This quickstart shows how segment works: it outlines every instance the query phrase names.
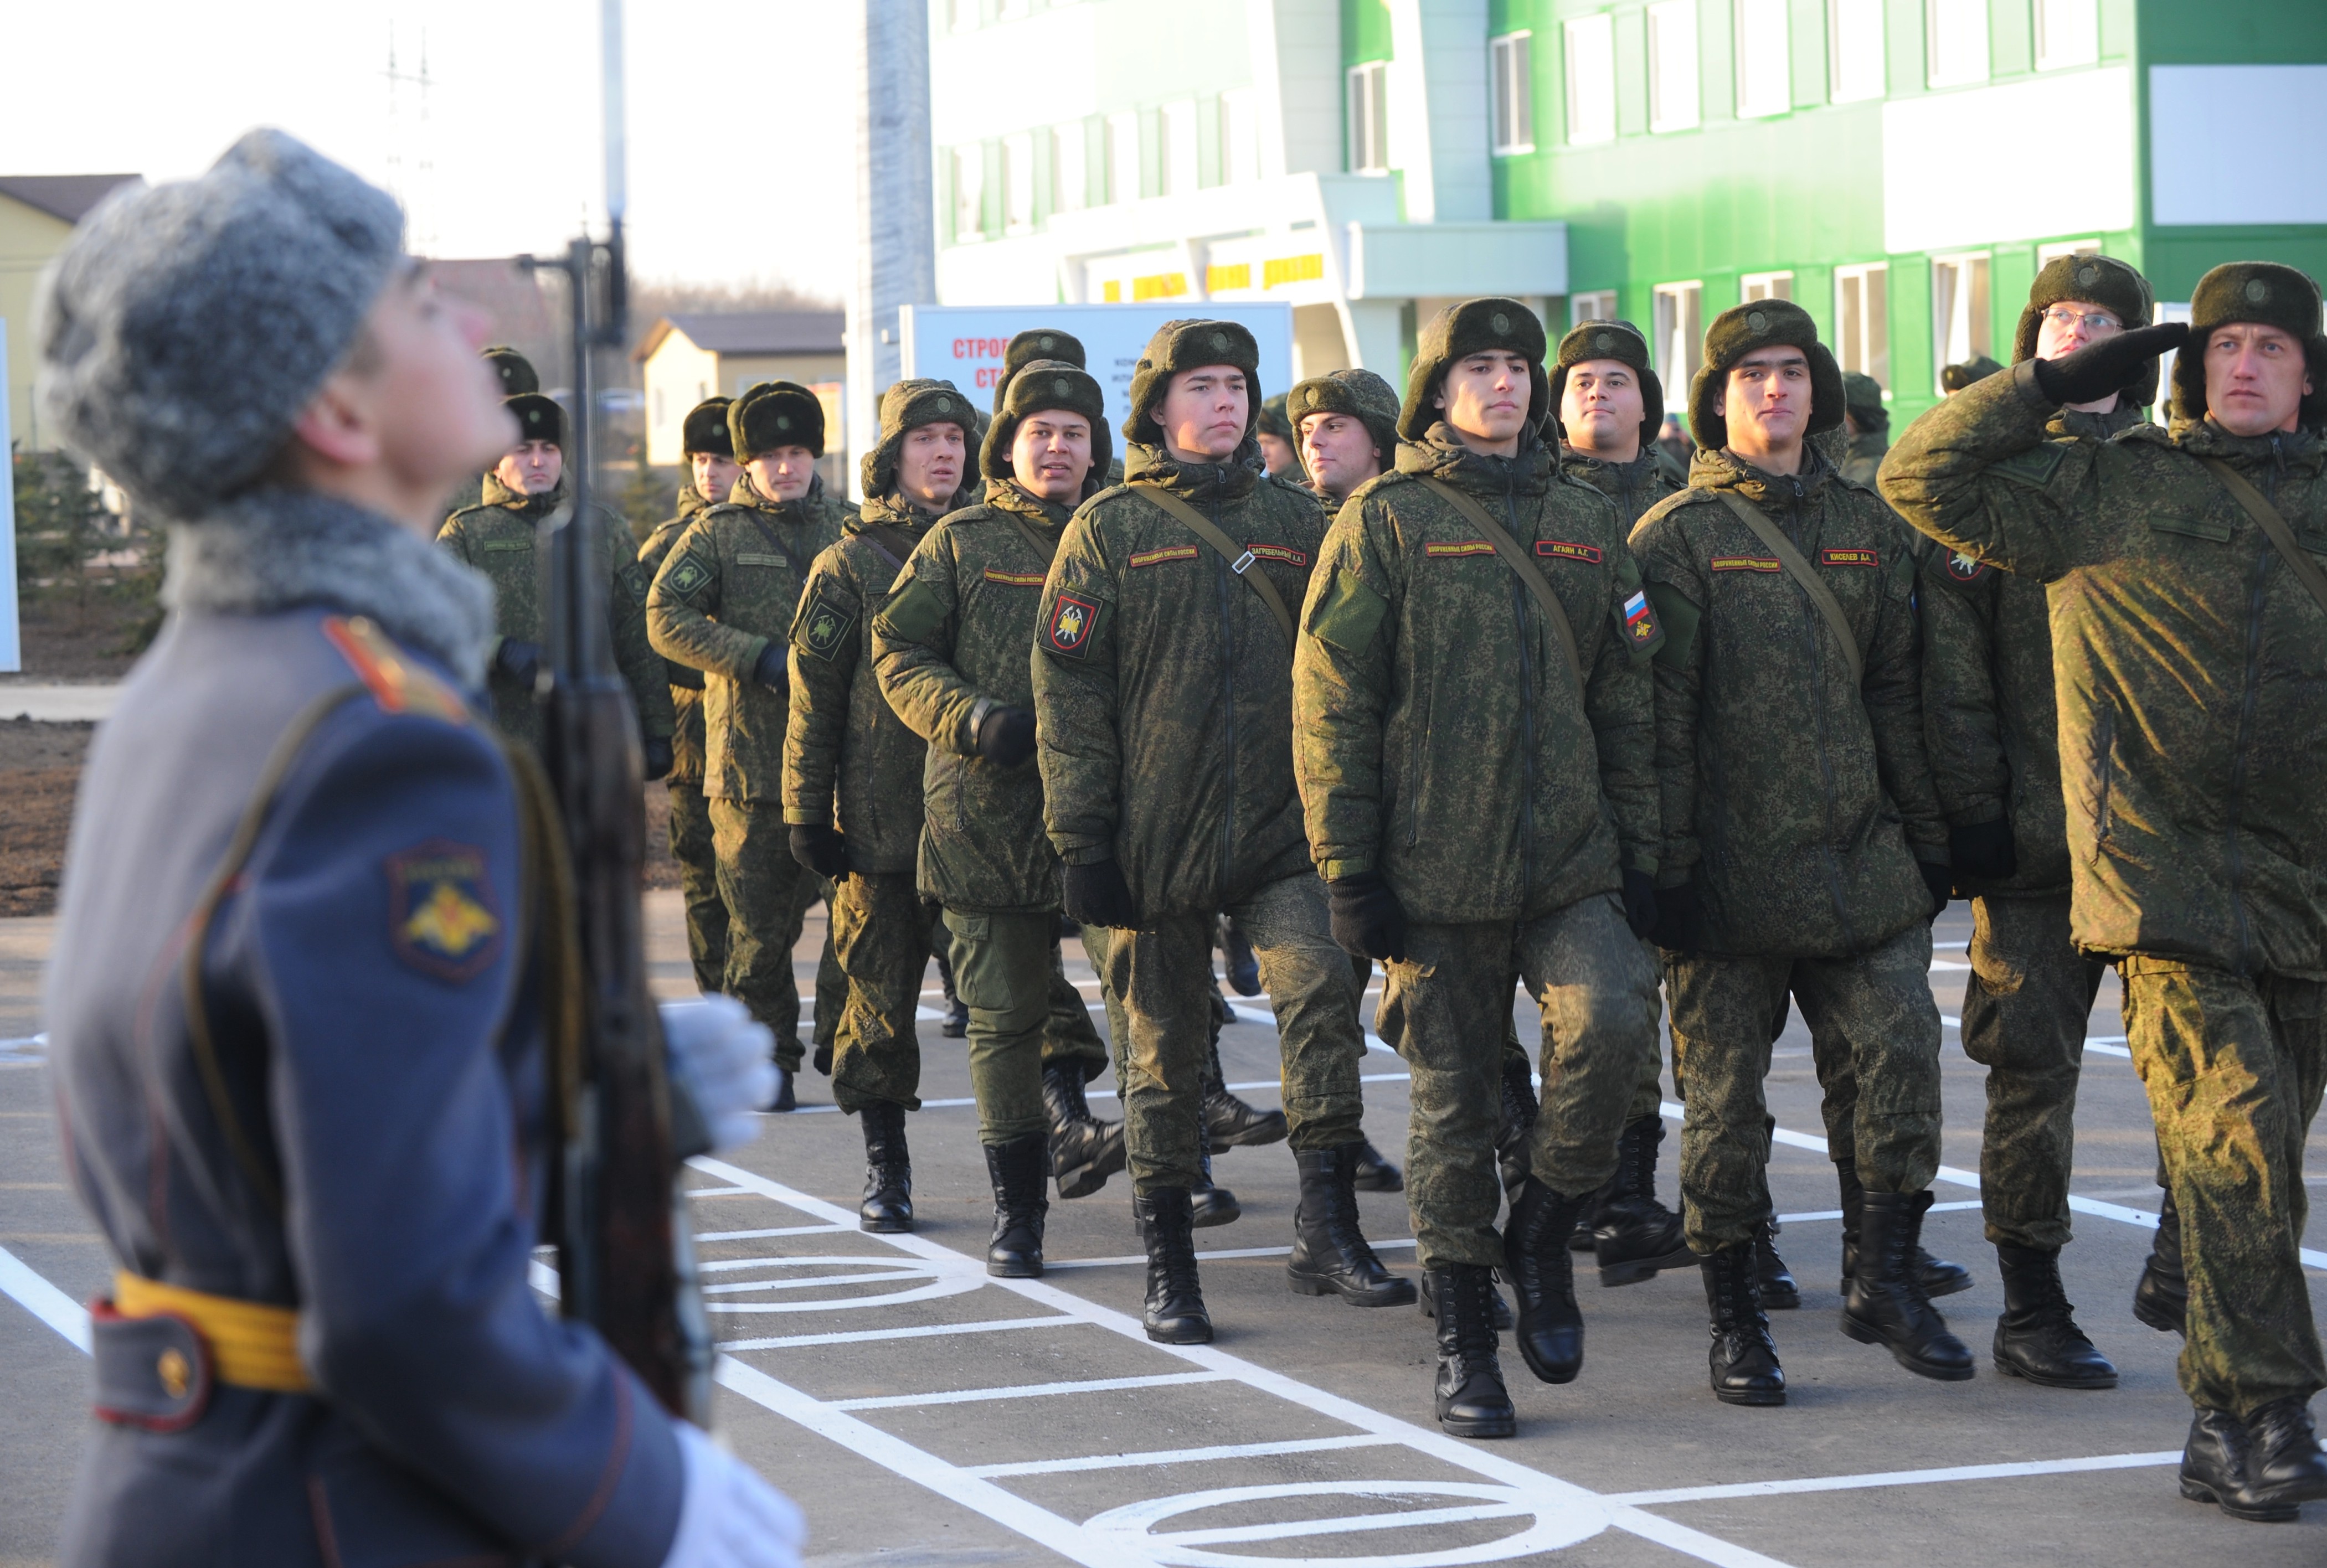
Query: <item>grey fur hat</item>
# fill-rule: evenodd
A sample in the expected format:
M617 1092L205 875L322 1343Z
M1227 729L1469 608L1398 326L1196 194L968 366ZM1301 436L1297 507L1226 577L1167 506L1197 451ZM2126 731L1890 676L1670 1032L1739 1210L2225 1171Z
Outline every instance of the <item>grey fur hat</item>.
M34 314L39 357L38 408L68 444L166 518L196 518L256 480L288 438L295 417L342 359L403 257L403 215L391 197L279 130L249 131L199 179L121 191L88 215L42 279Z

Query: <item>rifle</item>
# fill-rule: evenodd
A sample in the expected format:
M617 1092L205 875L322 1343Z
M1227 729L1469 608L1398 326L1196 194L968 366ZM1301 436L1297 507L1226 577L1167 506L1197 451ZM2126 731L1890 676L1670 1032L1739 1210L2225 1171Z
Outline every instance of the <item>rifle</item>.
M635 710L612 654L607 600L605 515L594 503L598 459L597 357L624 347L628 301L622 224L625 203L621 0L601 0L608 229L603 241L579 235L559 261L521 257L520 266L560 271L566 280L575 397L567 459L572 506L547 524L545 602L547 608L545 768L557 810L573 886L580 1034L557 1184L559 1284L563 1313L591 1323L672 1414L708 1426L710 1342L695 1273L689 1220L677 1179L683 1157L709 1147L691 1104L670 1092L659 1017L647 983L640 901L645 838L642 763Z

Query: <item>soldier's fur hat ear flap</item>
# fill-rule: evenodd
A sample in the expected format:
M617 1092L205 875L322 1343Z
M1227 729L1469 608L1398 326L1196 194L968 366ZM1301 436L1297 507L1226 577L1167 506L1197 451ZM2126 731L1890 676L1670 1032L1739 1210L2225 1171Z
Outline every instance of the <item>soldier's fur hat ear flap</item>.
M1104 392L1095 378L1071 361L1033 360L1021 368L1003 390L1002 406L986 432L979 453L979 473L988 481L1014 478L1012 453L1018 428L1026 417L1040 411L1057 410L1080 415L1088 421L1090 432L1091 466L1081 492L1087 497L1104 486L1112 454L1110 434L1106 422Z
M1527 425L1542 430L1551 406L1550 380L1546 369L1547 337L1541 322L1532 310L1515 299L1490 296L1459 302L1442 310L1420 332L1397 425L1398 435L1406 441L1419 441L1444 412L1435 406L1448 367L1472 355L1494 349L1516 352L1528 361L1530 378Z
M1130 411L1122 428L1127 443L1161 448L1164 435L1151 416L1161 404L1176 373L1213 365L1228 365L1245 374L1248 404L1247 426L1238 451L1256 450L1255 439L1264 399L1258 375L1258 348L1250 330L1237 322L1180 318L1159 326L1135 365L1129 391Z
M2292 266L2268 262L2237 262L2220 265L2202 276L2192 293L2189 338L2176 357L2173 375L2173 413L2175 418L2196 421L2207 414L2204 359L2205 340L2216 328L2237 323L2254 323L2279 328L2304 344L2312 391L2304 397L2297 420L2315 429L2327 420L2327 340L2322 337L2322 295L2312 277Z
M860 459L860 482L867 498L885 496L893 489L905 438L910 432L927 425L951 423L960 428L966 450L977 446L983 428L973 406L949 380L919 378L897 381L880 398L880 434L878 443ZM962 482L967 487L972 482L965 473Z
M1719 450L1727 444L1724 406L1728 374L1746 355L1770 344L1800 348L1809 367L1813 402L1803 433L1806 438L1843 425L1846 395L1840 369L1830 350L1819 341L1814 320L1799 305L1782 299L1744 303L1722 313L1706 330L1704 363L1691 383L1688 416L1693 438L1701 449Z
M1617 321L1579 322L1560 342L1556 364L1550 369L1547 402L1547 426L1565 439L1560 418L1568 373L1574 367L1596 359L1614 359L1631 368L1640 388L1644 406L1640 438L1644 447L1657 439L1664 415L1664 395L1661 381L1654 368L1646 338L1632 322Z

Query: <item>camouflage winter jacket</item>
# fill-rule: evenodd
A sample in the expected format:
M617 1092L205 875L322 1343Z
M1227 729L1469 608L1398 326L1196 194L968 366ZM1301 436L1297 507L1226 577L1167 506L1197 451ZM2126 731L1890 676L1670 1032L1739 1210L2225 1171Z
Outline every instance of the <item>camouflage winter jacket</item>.
M820 479L795 503L778 505L764 499L747 474L738 477L726 503L706 509L687 527L663 562L648 597L648 623L654 648L668 658L705 672L706 793L708 798L775 803L780 798L790 690L774 690L754 681L753 671L765 648L788 638L813 560L841 536L846 510L824 492Z
M853 871L891 874L913 870L921 830L925 742L902 722L882 694L874 664L871 623L915 548L937 520L892 497L867 498L839 539L816 557L790 631L790 667L793 695L784 751L782 801L787 824L836 826L846 840Z
M1806 445L1800 475L1768 476L1723 451L1696 453L1688 488L1649 510L1631 540L1668 638L1656 660L1656 755L1661 798L1660 884L1696 881L1711 952L1748 956L1845 957L1866 951L1929 916L1931 899L1916 861L1947 862L1947 831L1935 795L1923 732L1913 562L1907 532L1874 493L1843 481L1826 459ZM1839 602L1853 630L1864 674L1857 686L1828 621L1721 495L1734 492L1780 527Z
M1846 436L1846 455L1839 465L1842 477L1852 483L1873 488L1888 444L1888 431L1867 431Z
M1313 856L1326 879L1378 869L1414 919L1454 924L1529 919L1621 885L1619 864L1654 873L1659 839L1650 658L1658 637L1616 506L1590 487L1561 477L1532 434L1512 460L1472 453L1442 425L1397 450L1397 469L1354 491L1330 530L1304 611L1294 673L1294 755ZM1528 587L1458 508L1421 481L1427 478L1463 491L1513 536L1556 593L1575 639L1583 699L1565 649Z
M2107 443L2048 442L2050 411L2026 363L1953 396L1908 429L1884 465L1884 493L1913 523L1949 547L2049 585L2072 888L2072 936L2081 950L2102 957L2134 953L2254 974L2327 979L2327 780L2315 752L2327 726L2327 614L2202 458L2221 461L2265 494L2313 557L2327 556L2327 453L2311 430L2242 440L2209 423L2139 425Z
M504 639L542 645L547 636L542 593L542 564L537 555L542 522L571 499L564 482L540 496L527 496L509 489L490 472L481 480L481 504L454 513L440 529L438 544L491 579L494 587L496 633ZM643 737L668 737L676 727L675 713L660 663L649 645L644 616L648 576L631 555L634 546L626 524L602 509L599 520L608 584L608 609L613 653L636 707ZM496 725L502 733L537 749L543 743L545 719L535 694L496 667L488 680Z
M1228 464L1181 464L1155 447L1133 443L1126 462L1129 482L1091 497L1070 522L1044 590L1033 662L1047 827L1054 849L1070 864L1118 858L1143 920L1174 913L1212 913L1268 884L1308 871L1308 856L1292 768L1291 648L1260 594L1182 523L1139 492L1145 483L1166 486L1248 550L1291 611L1301 604L1327 523L1308 492L1261 475L1249 441Z
M1685 479L1674 475L1671 459L1650 443L1629 463L1611 463L1564 444L1560 449L1559 466L1562 475L1593 487L1616 503L1626 536L1650 507L1685 486Z
M1951 827L2009 820L2015 843L2017 865L2014 877L1994 884L1958 878L1958 885L1974 895L2014 896L2056 895L2070 891L2070 874L2061 777L2051 639L2046 587L2036 579L2007 574L1916 536L1923 635L1923 693L1927 738L1939 803ZM2063 409L2053 415L2046 433L2052 441L2104 441L2145 419L2145 410L2130 408L2101 415Z
M698 670L669 659L663 660L675 714L674 764L667 779L673 783L690 782L701 786L705 763L704 675ZM709 505L689 481L678 491L678 515L655 527L640 548L638 564L650 583L686 528Z
M1009 770L978 757L976 745L981 723L998 707L1034 708L1031 662L1044 583L1070 512L1032 497L1008 480L989 481L985 503L951 514L924 537L883 610L873 619L873 645L882 687L897 715L928 743L918 884L921 893L958 910L1035 913L1059 908L1058 860L1044 832L1042 776L1033 760Z

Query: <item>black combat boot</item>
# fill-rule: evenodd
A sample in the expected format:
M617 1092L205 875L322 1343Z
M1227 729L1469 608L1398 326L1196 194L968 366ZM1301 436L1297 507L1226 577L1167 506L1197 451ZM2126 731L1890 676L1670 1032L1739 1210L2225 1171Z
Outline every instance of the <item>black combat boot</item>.
M1928 1191L1914 1194L1867 1193L1863 1196L1861 1246L1841 1312L1841 1330L1854 1340L1884 1345L1901 1365L1917 1375L1942 1381L1967 1380L1974 1376L1973 1357L1926 1298L1911 1266L1922 1215L1933 1199Z
M1043 1272L1042 1244L1048 1204L1044 1191L1048 1163L1046 1134L1030 1133L1002 1143L983 1145L995 1196L995 1223L987 1255L987 1273L999 1278L1039 1278Z
M1530 1140L1540 1108L1533 1087L1532 1074L1524 1060L1506 1055L1501 1072L1501 1116L1496 1141L1498 1162L1507 1195L1516 1197L1530 1172ZM1593 1244L1587 1231L1584 1246L1586 1250Z
M2182 1227L2170 1187L2164 1191L2152 1252L2145 1265L2133 1298L2133 1316L2156 1330L2186 1336L2187 1284L2182 1253Z
M1864 1190L1855 1170L1855 1160L1836 1160L1836 1164L1844 1214L1843 1264L1839 1291L1846 1296L1855 1265L1860 1231L1860 1211ZM1957 1263L1934 1258L1918 1242L1911 1268L1927 1300L1968 1290L1973 1283L1967 1270Z
M1608 1190L1593 1230L1601 1284L1605 1288L1643 1282L1662 1270L1693 1265L1697 1260L1683 1240L1681 1218L1661 1206L1655 1190L1658 1148L1665 1134L1660 1116L1648 1116L1627 1125L1620 1137L1618 1170Z
M1786 1404L1785 1380L1762 1303L1755 1248L1751 1243L1716 1250L1700 1262L1710 1321L1709 1375L1712 1389L1719 1402L1756 1407Z
M1517 1303L1515 1339L1527 1365L1538 1379L1557 1385L1573 1381L1584 1362L1584 1325L1574 1294L1572 1256L1565 1243L1582 1199L1557 1192L1530 1175L1511 1207L1504 1232L1505 1277L1512 1284Z
M1353 1182L1357 1190L1363 1191L1395 1192L1403 1190L1405 1185L1400 1169L1391 1162L1368 1142L1361 1142Z
M793 1071L776 1064L777 1086L769 1104L762 1109L774 1113L793 1112L797 1107Z
M2180 1471L2180 1495L2190 1500L2214 1503L2231 1517L2256 1522L2292 1522L2299 1517L2301 1503L2327 1497L2327 1464L2319 1451L2305 1400L2289 1398L2264 1407L2245 1423L2229 1411L2204 1408L2195 1411Z
M1078 1062L1047 1064L1043 1071L1043 1096L1051 1125L1049 1152L1051 1171L1061 1200L1077 1199L1100 1190L1108 1176L1125 1169L1126 1159L1122 1123L1096 1119L1088 1106L1083 1072Z
M940 980L946 1015L939 1027L941 1037L958 1039L966 1038L969 1019L969 1008L958 995L949 960L941 954L936 954L935 959Z
M1516 1435L1516 1415L1500 1368L1491 1303L1496 1299L1490 1268L1476 1265L1452 1265L1428 1273L1426 1289L1439 1307L1435 1316L1438 1360L1435 1388L1435 1414L1449 1435L1475 1438L1498 1438Z
M2023 1248L1997 1244L1997 1253L2007 1308L1995 1327L1992 1356L1998 1371L2045 1386L2079 1389L2107 1389L2118 1386L2117 1370L2077 1326L2060 1276L2057 1248Z
M1220 942L1226 962L1224 966L1230 986L1241 996L1251 997L1260 994L1261 984L1257 958L1253 947L1240 922L1224 916L1220 920Z
M867 1171L864 1199L860 1205L861 1229L872 1233L903 1233L913 1229L911 1164L905 1133L905 1108L894 1102L873 1101L858 1112L866 1151Z
M1353 1180L1362 1140L1335 1149L1295 1152L1301 1193L1294 1218L1295 1238L1287 1267L1288 1285L1296 1293L1316 1296L1336 1293L1357 1306L1376 1307L1409 1304L1417 1299L1412 1283L1384 1268L1361 1234Z
M1216 1085L1203 1096L1202 1118L1210 1146L1215 1150L1242 1146L1261 1146L1283 1141L1287 1136L1288 1125L1283 1110L1262 1110L1241 1100L1224 1087Z
M1773 1212L1766 1216L1752 1245L1763 1310L1792 1310L1800 1307L1799 1284L1774 1246L1774 1239L1781 1229Z
M1201 1296L1192 1239L1192 1215L1188 1190L1163 1189L1135 1197L1135 1213L1140 1217L1147 1257L1144 1327L1150 1340L1169 1344L1207 1344L1214 1336Z
M1190 1191L1194 1227L1201 1228L1222 1226L1234 1222L1240 1217L1240 1204L1232 1191L1213 1182L1210 1148L1208 1142L1200 1153L1200 1182Z
M1491 1276L1488 1289L1492 1326L1498 1332L1509 1331L1514 1326L1514 1319L1509 1305L1493 1283ZM1419 1295L1421 1315L1435 1321L1436 1317L1433 1281L1439 1275L1425 1270L1421 1276Z

